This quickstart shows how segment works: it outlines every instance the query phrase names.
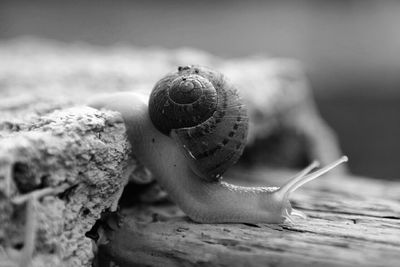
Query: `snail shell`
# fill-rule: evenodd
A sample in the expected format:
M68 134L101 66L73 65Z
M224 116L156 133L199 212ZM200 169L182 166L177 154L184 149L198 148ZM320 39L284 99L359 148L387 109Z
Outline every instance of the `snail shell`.
M157 82L150 96L149 103L149 113L151 121L158 130L164 134L173 137L182 148L190 163L192 170L201 177L210 181L219 180L224 172L240 158L246 143L249 121L246 109L235 87L227 81L222 74L204 67L196 66L179 67L177 72L171 73Z

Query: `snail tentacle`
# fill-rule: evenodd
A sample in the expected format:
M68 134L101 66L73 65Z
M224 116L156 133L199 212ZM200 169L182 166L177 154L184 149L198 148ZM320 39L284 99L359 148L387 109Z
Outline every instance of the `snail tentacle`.
M319 170L307 175L304 175L303 172L299 175L290 180L278 190L280 194L284 195L283 196L283 200L288 198L290 194L303 185L315 179L328 172L337 166L343 163L348 161L348 157L346 156L342 156L341 158ZM308 166L304 171L307 171L311 169L313 169L319 164L316 162L314 162Z
M292 178L285 184L277 190L274 193L277 202L288 203L285 208L284 216L286 220L292 221L291 216L296 216L302 218L306 218L306 215L302 212L298 210L293 209L290 204L289 199L290 194L303 185L321 176L341 164L348 161L347 155L342 157L330 164L312 173L310 173L313 169L319 167L319 162L315 161L308 166Z
M293 209L292 207L291 213L290 215L298 217L302 219L306 219L307 217L308 216L304 213L296 209Z

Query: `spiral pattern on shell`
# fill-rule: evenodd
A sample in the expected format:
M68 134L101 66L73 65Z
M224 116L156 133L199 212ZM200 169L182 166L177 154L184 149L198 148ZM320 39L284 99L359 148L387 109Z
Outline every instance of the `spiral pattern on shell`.
M225 78L222 74L207 68L198 66L179 67L177 72L171 73L159 81L155 86L150 96L149 105L149 115L155 127L161 132L174 138L182 148L190 162L193 170L202 177L208 180L218 180L224 172L239 159L245 146L248 129L248 120L247 111L236 89Z

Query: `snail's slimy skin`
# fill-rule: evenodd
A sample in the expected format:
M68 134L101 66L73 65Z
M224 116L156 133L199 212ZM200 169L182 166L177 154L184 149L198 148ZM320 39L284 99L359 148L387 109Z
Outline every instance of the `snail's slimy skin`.
M194 221L208 223L279 223L290 218L290 214L295 214L288 200L289 193L293 191L304 183L317 177L346 160L344 158L325 168L312 174L305 176L314 166L307 169L300 175L281 188L263 187L241 187L218 181L210 182L200 178L192 171L186 157L173 139L161 133L153 126L148 113L148 97L134 93L119 93L96 98L91 101L90 106L97 108L102 108L117 111L121 113L125 122L129 141L132 146L132 150L135 155L154 175L167 192L172 200Z

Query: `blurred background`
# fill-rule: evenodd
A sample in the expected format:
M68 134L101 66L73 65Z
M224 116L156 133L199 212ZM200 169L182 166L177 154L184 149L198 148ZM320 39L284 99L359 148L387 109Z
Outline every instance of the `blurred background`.
M83 42L103 46L110 46L123 43L143 47L147 46L176 48L188 46L204 50L223 58L239 57L257 54L298 59L303 63L315 94L318 106L323 117L338 134L343 150L350 158L349 166L355 174L387 179L400 179L400 1L355 0L351 1L294 0L290 1L213 1L209 0L195 1L174 0L138 1L119 0L75 1L38 0L34 1L10 1L0 0L0 41L27 35L49 38L67 42Z

